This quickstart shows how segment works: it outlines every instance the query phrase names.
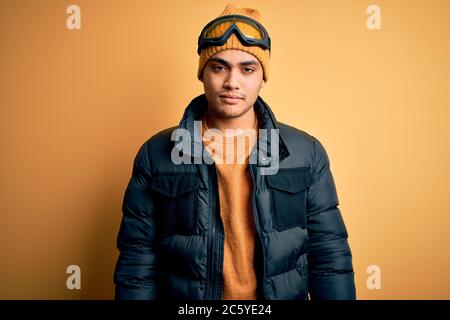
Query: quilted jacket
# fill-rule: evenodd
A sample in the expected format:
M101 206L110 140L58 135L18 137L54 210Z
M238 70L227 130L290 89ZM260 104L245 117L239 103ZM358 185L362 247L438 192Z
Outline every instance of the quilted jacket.
M190 148L177 149L182 145L174 141L172 134L176 128L183 129L194 136L194 120L200 120L207 107L206 96L202 94L192 100L186 109L179 125L162 131L154 135L141 146L134 160L132 175L125 192L122 208L123 214L117 240L117 246L120 252L115 269L114 278L116 299L151 299L220 300L223 284L222 278L224 235L220 214L217 177L214 163L209 164L196 158L195 147L204 150L203 144L194 139L182 141ZM338 199L327 153L318 139L301 130L276 121L274 114L262 98L258 97L254 105L262 129L278 129L278 154L271 153L269 133L265 148L258 143L252 151L256 161L247 166L253 181L252 206L257 238L254 263L258 281L258 297L263 300L282 299L294 300L317 299L356 299L351 251L347 240L348 234L338 204ZM176 165L170 157L174 151L182 154L186 161ZM278 167L275 174L262 173L269 167Z

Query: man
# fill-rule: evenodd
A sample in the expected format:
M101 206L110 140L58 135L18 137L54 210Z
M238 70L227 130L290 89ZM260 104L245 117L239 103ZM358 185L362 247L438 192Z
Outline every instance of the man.
M347 232L338 207L338 200L326 150L318 140L305 132L276 121L271 110L258 94L267 80L270 51L270 39L257 10L237 7L229 4L219 17L206 25L199 37L199 61L198 78L203 83L205 93L193 99L186 109L178 126L166 129L150 138L140 149L135 159L131 178L124 196L122 221L117 241L120 254L114 275L117 299L309 299L355 299L355 291L351 252L347 240ZM243 152L237 141L245 142Z

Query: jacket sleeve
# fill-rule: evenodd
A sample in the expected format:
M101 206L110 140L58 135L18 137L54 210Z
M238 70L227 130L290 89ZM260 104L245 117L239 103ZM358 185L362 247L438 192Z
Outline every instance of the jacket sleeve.
M329 160L326 151L320 142L313 136L314 146L314 157L312 169L313 183L308 191L307 202L307 227L309 235L309 251L308 260L309 264L310 294L311 299L349 300L356 299L351 250L347 241L348 235L338 204L339 204L334 181L330 168Z
M131 178L126 189L123 201L122 210L123 214L119 231L117 238L117 247L120 252L114 273L115 293L115 299L156 299L157 295L156 282L156 256L154 248L155 237L154 206L153 200L149 191L149 184L151 177L147 147L145 143L140 149L134 161Z

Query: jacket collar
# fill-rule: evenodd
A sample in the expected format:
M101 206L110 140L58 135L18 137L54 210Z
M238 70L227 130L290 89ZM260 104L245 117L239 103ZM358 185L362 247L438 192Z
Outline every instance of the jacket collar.
M259 120L259 129L266 129L267 134L260 135L257 144L257 148L254 148L252 153L258 152L257 157L257 162L258 166L267 167L273 165L273 162L279 162L285 159L290 154L281 134L278 134L279 142L278 154L272 154L272 150L271 145L273 133L271 129L279 129L276 119L272 111L266 102L258 95L254 105L254 108ZM201 128L195 125L195 121L201 121L203 114L207 111L208 103L205 94L201 94L193 99L186 108L177 128L187 130L191 139L184 140L175 144L175 148L179 149L179 152L184 152L187 156L196 157L202 157L204 150L204 146L201 139ZM195 139L196 135L200 139ZM280 130L275 131L280 133Z

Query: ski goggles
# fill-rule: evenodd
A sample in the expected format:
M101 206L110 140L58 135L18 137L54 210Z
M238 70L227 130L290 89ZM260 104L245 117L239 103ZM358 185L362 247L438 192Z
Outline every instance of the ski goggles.
M208 23L203 29L198 39L198 51L199 56L202 49L211 46L220 46L224 45L233 33L237 36L241 43L246 46L258 46L265 50L268 49L270 53L271 45L271 41L267 31L259 22L246 16L238 15L225 15L217 18Z

